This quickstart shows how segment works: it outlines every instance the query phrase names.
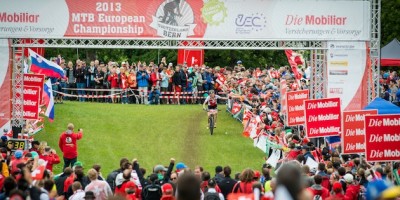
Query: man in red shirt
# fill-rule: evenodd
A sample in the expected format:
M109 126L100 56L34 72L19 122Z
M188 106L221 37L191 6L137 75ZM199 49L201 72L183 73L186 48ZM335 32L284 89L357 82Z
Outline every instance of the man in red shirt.
M74 133L74 125L70 122L67 127L67 130L61 134L59 141L59 147L63 153L64 167L63 169L70 166L72 167L77 160L78 153L77 150L77 140L81 139L83 135L83 129L79 129L78 131L80 131L78 133Z

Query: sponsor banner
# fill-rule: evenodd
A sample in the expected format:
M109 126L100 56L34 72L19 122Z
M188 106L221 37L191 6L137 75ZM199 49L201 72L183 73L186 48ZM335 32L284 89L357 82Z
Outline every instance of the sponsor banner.
M39 115L39 96L41 92L40 87L34 86L24 86L23 93L24 97L23 104L23 118L26 119L38 119Z
M149 39L166 38L182 39L186 38L216 40L239 40L245 39L266 40L345 40L369 41L370 37L370 3L366 1L330 1L308 0L303 1L281 0L249 0L248 2L215 0L202 1L196 0L121 0L117 1L109 0L100 1L94 0L77 1L73 0L3 0L0 9L0 38L130 38L134 39L141 38Z
M341 107L340 103L341 103L339 98L328 98L326 99L320 99L306 100L304 101L306 122L306 133L308 138L324 137L329 136L338 136L341 132Z
M281 79L280 84L280 92L281 100L280 98L281 102L280 101L281 105L281 113L286 113L287 109L287 100L286 102L287 95L286 97L287 89L287 83L285 79Z
M295 91L287 92L286 98L287 106L287 125L290 126L300 125L304 124L306 120L305 117L304 111L305 109L304 104L304 100L308 100L309 98L309 90L303 90L299 91Z
M344 111L342 119L342 127L343 133L341 134L342 138L342 154L350 154L365 153L365 131L364 124L366 115L374 115L378 114L377 110L361 110L359 111Z
M27 86L36 86L40 88L40 91L43 91L44 83L45 76L42 74L24 74L24 80L23 78L24 87ZM42 96L43 92L39 93L39 97L40 103L42 100Z
M328 42L327 61L327 79L328 77L327 86L327 98L333 98L337 97L341 99L344 110L362 110L367 104L367 74L366 68L367 60L366 42ZM353 87L348 87L350 85Z
M12 88L12 82L11 84L12 78L12 53L10 45L10 41L7 39L0 39L0 95L0 130L1 132L5 129L11 130L10 124L11 116L11 108Z
M400 115L370 115L365 117L365 146L366 160L369 162L399 161L400 161L400 150L399 146L400 138Z

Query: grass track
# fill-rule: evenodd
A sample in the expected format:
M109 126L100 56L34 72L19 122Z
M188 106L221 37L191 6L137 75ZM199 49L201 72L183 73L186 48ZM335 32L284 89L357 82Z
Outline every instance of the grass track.
M260 169L263 161L264 153L253 146L251 140L242 136L242 125L227 113L222 105L218 117L218 127L213 131L215 135L211 136L206 128L207 122L206 113L202 110L200 105L185 105L181 106L171 105L150 106L138 105L105 104L91 103L65 102L56 106L55 122L51 123L46 122L45 129L36 136L36 140L47 141L49 145L56 149L58 154L61 155L58 145L59 134L64 131L69 122L75 123L75 129L84 128L84 138L78 142L79 153L78 160L84 163L85 169L96 163L102 165L103 174L107 174L112 170L118 167L120 158L125 157L129 159L138 158L140 165L150 171L155 164L162 164L167 165L171 157L183 162L191 168L199 164L212 174L216 165L230 165L235 173L245 168ZM55 173L61 172L62 164L55 166Z

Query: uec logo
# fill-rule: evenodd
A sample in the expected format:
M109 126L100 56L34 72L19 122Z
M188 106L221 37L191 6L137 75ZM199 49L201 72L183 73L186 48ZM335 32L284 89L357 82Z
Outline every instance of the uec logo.
M266 20L261 18L263 17L255 16L249 16L245 17L243 14L239 14L236 19L235 22L236 25L240 27L262 27L262 23Z

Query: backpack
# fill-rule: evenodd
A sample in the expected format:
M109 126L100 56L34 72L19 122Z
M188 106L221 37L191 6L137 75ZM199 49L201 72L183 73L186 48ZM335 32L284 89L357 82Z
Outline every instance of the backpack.
M321 195L323 190L314 190L314 193L313 200L322 200L322 199Z
M110 187L113 192L115 191L116 184L115 183L116 178L119 173L119 172L120 171L116 170L112 172L107 176L107 177L106 181Z
M161 186L160 186L156 184L152 183L153 184L148 185L143 189L142 194L142 199L145 200L160 200L161 196L162 198L162 193Z
M219 193L215 193L207 192L204 194L204 200L220 200Z

